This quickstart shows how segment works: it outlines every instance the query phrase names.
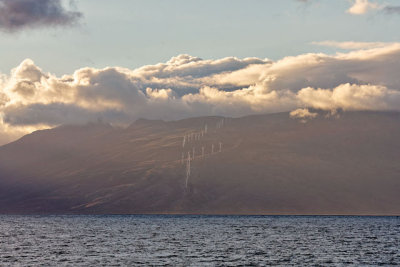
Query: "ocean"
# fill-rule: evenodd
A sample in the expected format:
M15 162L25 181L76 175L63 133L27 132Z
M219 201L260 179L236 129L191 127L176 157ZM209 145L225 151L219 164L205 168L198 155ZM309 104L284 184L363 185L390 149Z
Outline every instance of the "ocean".
M186 216L153 215L71 216L18 216L0 215L0 265L59 266L231 266L263 266L276 265L280 266L303 265L337 266L348 265L396 265L400 266L400 217L317 216Z

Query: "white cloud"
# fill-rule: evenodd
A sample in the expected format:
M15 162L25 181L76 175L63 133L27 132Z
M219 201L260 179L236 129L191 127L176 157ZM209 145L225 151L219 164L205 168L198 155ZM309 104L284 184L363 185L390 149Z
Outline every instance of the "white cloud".
M396 105L400 104L400 91L387 89L385 86L368 85L342 84L332 89L323 89L319 88L317 89L309 87L303 89L298 92L297 97L304 105L318 109L331 110L340 108L346 110L391 110L395 109L399 110L400 106L396 108Z
M289 116L294 119L301 119L299 120L303 123L306 123L308 119L313 119L317 117L318 115L318 113L314 112L310 112L309 109L305 108L301 108L294 110L289 113Z
M374 2L370 2L369 0L355 0L353 1L352 2L352 6L346 11L349 13L355 15L362 15L367 13L372 10L377 10L382 8L380 5Z
M347 110L400 110L400 81L398 73L400 66L400 44L395 43L376 46L357 46L363 49L334 55L318 54L307 54L291 57L287 57L275 62L265 59L250 58L242 59L231 57L214 60L206 60L186 55L177 56L166 62L134 69L111 67L102 69L86 68L76 70L73 74L60 77L45 72L28 59L24 61L8 75L0 75L0 142L4 142L33 130L68 123L83 123L99 119L116 124L127 124L141 117L153 119L178 119L195 116L215 115L240 116L251 114L297 110L303 110L309 107L329 110L340 108ZM296 116L307 113L296 112Z

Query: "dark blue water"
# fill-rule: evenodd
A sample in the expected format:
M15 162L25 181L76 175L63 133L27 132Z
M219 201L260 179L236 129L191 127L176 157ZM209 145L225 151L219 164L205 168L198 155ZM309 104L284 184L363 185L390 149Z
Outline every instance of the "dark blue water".
M321 265L326 266L349 265L400 265L400 217L345 217L291 216L153 216L0 216L0 265L68 265L72 266L125 265L225 266L254 265L258 266L273 265Z

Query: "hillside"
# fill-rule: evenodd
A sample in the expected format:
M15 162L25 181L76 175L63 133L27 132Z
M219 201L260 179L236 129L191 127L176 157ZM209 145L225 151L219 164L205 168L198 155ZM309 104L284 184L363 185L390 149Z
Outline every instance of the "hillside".
M0 148L0 213L35 214L39 213L88 214L185 213L218 214L349 214L400 215L400 113L390 112L345 112L333 117L319 111L319 116L305 123L290 118L288 113L249 116L240 118L202 117L169 122L145 120L139 120L125 129L115 128L107 124L67 125L48 130L37 131ZM188 151L191 155L190 175L186 176Z

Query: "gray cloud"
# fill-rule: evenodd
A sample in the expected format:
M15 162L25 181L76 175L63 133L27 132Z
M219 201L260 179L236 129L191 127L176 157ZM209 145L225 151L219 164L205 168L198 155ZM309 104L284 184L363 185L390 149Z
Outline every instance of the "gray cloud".
M61 26L72 25L78 22L78 20L82 17L82 13L75 11L66 10L62 5L61 0L0 0L0 29L10 32L13 32L29 28Z
M400 6L388 6L384 7L383 11L387 14L400 14Z
M49 124L53 125L66 124L83 124L89 121L103 120L110 121L116 121L127 120L129 117L124 112L116 110L110 109L99 111L95 111L83 108L73 104L58 103L43 104L19 105L10 106L5 109L5 115L3 119L4 123L10 124L15 126Z

